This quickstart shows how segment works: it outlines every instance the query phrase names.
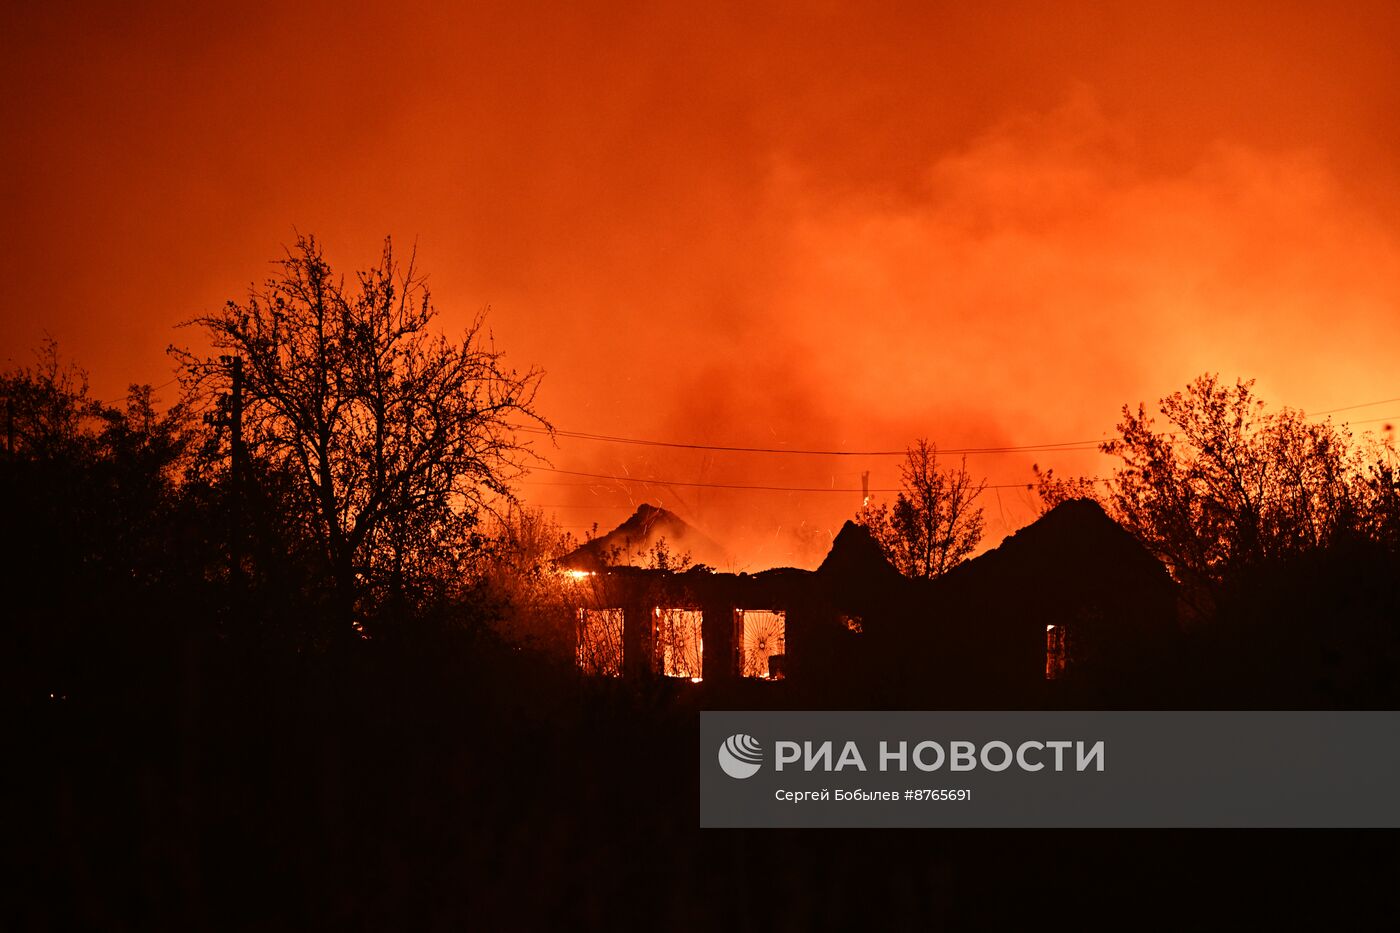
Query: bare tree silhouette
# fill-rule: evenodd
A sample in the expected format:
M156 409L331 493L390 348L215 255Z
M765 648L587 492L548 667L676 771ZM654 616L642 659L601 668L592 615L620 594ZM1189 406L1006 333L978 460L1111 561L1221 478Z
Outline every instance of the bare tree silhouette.
M857 514L856 522L868 528L894 566L907 576L918 578L934 578L942 575L967 558L981 541L984 525L983 509L975 504L986 486L985 480L974 481L967 471L965 455L956 468L941 468L937 459L937 446L920 437L909 449L901 469L902 488L892 506L864 504Z
M241 402L246 455L293 478L290 506L314 534L334 582L340 611L350 621L364 596L402 598L461 560L480 543L475 526L492 501L511 497L510 484L532 455L528 442L516 441L513 421L549 426L533 407L542 372L507 368L479 313L460 338L451 340L431 327L437 313L412 258L401 267L387 238L379 261L347 281L335 274L314 237L305 236L277 263L278 273L238 301L185 323L202 328L216 351L242 358ZM207 404L216 394L234 391L231 366L222 358L173 349L192 397Z

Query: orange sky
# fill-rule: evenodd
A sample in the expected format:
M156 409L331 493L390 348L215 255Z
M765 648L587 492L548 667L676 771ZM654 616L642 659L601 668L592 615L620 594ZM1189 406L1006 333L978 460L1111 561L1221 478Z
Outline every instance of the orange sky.
M1158 398L1205 369L1257 377L1266 397L1317 410L1400 395L1395 348L1400 326L1400 10L1393 4L996 4L997 13L933 4L814 3L753 13L752 4L496 5L360 8L277 4L220 12L61 3L7 12L3 28L3 227L0 356L21 364L46 332L91 372L97 395L112 397L129 381L167 382L172 324L242 292L298 230L317 233L344 267L372 258L384 233L417 244L445 322L458 327L487 304L498 341L517 362L545 367L544 412L564 429L717 444L855 449L897 449L921 433L946 446L1013 445L1103 437L1122 403ZM859 495L647 488L537 472L522 492L570 525L614 524L643 499L668 505L732 548L736 567L815 563ZM721 483L853 487L867 468L877 488L895 483L895 458L805 458L671 451L564 440L549 456L558 469ZM1070 472L1106 469L1095 454L976 456L969 466L995 483L1023 482L1034 459ZM991 543L1030 517L1022 491L1002 490L987 498ZM1400 414L1400 404L1353 413L1359 419Z

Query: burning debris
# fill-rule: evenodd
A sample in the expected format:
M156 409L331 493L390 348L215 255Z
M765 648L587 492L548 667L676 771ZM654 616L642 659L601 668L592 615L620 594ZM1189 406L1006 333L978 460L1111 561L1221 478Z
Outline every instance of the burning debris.
M577 612L578 634L576 657L578 667L585 674L614 677L621 676L623 669L624 641L624 611L618 608L602 609L579 608Z

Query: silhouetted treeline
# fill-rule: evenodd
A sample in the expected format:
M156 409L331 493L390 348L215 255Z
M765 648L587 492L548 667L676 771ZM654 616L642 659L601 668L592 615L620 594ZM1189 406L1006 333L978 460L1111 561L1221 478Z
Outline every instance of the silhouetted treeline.
M1159 423L1144 406L1124 407L1117 437L1100 448L1118 460L1110 478L1100 481L1041 474L1038 489L1046 508L1069 497L1092 497L1167 567L1180 586L1180 637L1174 652L1181 704L1236 708L1392 708L1400 702L1400 460L1389 424L1380 435L1355 436L1349 427L1286 406L1272 410L1245 379L1229 384L1208 373L1158 402Z
M167 676L186 632L211 625L228 607L228 594L208 573L220 556L225 540L209 502L210 489L179 485L178 471L189 446L184 410L157 411L147 389L136 389L122 406L92 400L82 371L62 363L51 343L41 351L37 365L2 376L7 441L0 462L0 506L6 518L5 557L0 566L7 609L4 691L21 704L143 688L154 677Z
M162 408L145 388L116 404L92 400L82 373L46 347L37 364L3 375L7 435L0 470L6 530L3 693L20 723L10 767L20 787L5 871L11 887L6 929L606 928L639 926L783 930L919 925L994 928L1073 915L1138 927L1145 910L1160 919L1205 897L1247 907L1254 922L1278 909L1292 921L1328 919L1337 902L1363 903L1391 885L1400 868L1390 834L698 832L696 714L701 707L825 706L820 690L784 694L785 685L598 682L577 677L544 557L566 547L551 530L520 520L498 541L484 524L462 529L465 551L434 555L396 578L393 562L372 567L350 613L323 532L312 523L294 462L250 454L243 477L232 476L227 422L181 404ZM1393 520L1380 508L1354 526L1277 549L1249 529L1197 599L1169 653L1174 669L1156 696L1165 707L1394 706L1400 601ZM1113 702L1113 693L1065 693L1065 702ZM1262 508L1259 529L1281 528Z

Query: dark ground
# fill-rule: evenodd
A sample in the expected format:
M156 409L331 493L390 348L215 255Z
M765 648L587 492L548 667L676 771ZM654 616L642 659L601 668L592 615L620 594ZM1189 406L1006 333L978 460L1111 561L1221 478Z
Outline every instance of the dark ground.
M750 704L754 698L708 688L591 684L483 637L451 636L407 646L367 645L271 662L262 654L197 643L113 674L104 690L27 704L7 768L16 778L5 929L717 929L736 930L1020 928L1033 923L1116 928L1263 926L1355 927L1368 914L1393 924L1400 887L1400 837L1389 831L726 831L698 829L698 708Z

